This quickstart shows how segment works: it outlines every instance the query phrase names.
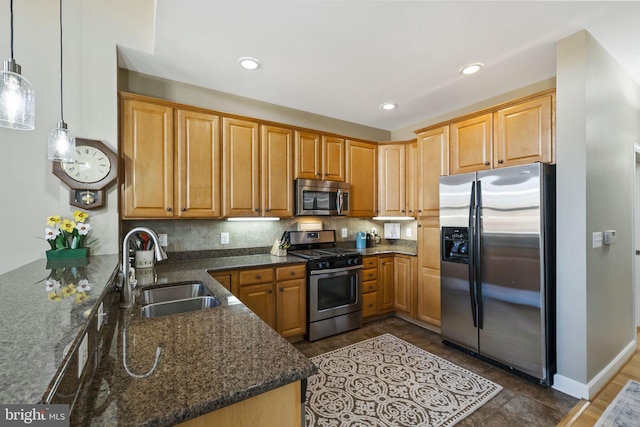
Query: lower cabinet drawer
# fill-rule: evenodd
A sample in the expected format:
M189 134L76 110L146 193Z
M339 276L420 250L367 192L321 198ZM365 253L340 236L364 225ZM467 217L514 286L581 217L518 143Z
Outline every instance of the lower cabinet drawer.
M363 298L362 300L363 304L362 308L363 318L369 317L377 314L378 310L378 292L369 292L363 294Z
M274 273L273 268L269 268L265 269L245 270L239 272L239 282L240 286L244 285L264 283L268 283L273 282L274 277Z
M366 293L373 292L378 290L378 281L376 280L370 280L366 281L363 281L362 286L362 292L366 294Z

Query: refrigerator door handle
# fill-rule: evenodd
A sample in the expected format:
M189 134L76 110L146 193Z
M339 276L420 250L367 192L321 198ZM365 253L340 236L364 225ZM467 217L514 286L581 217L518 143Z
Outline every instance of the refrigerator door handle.
M483 309L482 286L482 272L480 260L482 255L481 252L481 244L482 224L481 220L482 210L482 200L481 181L477 180L477 195L476 199L474 231L475 245L473 250L475 253L475 259L479 261L474 264L475 270L475 283L476 289L475 289L477 309L477 321L479 329L483 329Z
M474 227L475 229L476 187L476 180L472 184L469 207L468 239L469 251L468 259L469 283L469 293L474 327L478 328L477 319L477 312L476 285L475 262L476 258L475 249L475 234Z

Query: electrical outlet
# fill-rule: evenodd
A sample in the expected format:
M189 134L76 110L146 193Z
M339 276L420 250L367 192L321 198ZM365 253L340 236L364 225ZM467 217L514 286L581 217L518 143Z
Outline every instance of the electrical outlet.
M406 237L411 237L412 235L412 231L411 227L407 227L405 231Z
M166 234L160 234L158 235L160 246L161 246L166 248L168 245L168 235Z
M222 232L221 235L221 244L229 244L229 232Z
M342 228L342 235L341 233L342 238L347 238L348 236L348 229L346 228Z
M101 302L98 308L97 315L97 331L99 332L104 322L105 313L104 312L104 304L105 303Z
M78 378L80 378L85 366L88 359L88 336L89 335L85 334L78 348Z

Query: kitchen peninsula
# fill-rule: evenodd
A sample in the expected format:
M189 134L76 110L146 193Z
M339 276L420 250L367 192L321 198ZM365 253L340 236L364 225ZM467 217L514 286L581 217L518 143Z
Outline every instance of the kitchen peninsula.
M285 417L300 426L305 379L316 371L314 365L210 276L205 270L216 267L216 260L176 261L156 266L157 284L197 280L206 285L221 302L220 306L207 310L151 319L142 319L139 303L126 310L120 310L114 287L117 256L91 256L87 265L74 269L92 284L89 298L76 304L74 295L56 302L46 291L45 278L61 269L47 271L46 260L39 260L1 276L3 324L1 341L5 350L2 355L3 387L0 398L3 403L73 403L71 425L173 425L222 412L235 404L277 393L277 403L267 403L270 419L281 410ZM299 261L292 257L278 258L267 255L247 256L249 265L280 264ZM86 335L88 339L89 357L85 369L78 369L78 348ZM100 301L107 316L100 333L96 335ZM245 416L260 416L258 412L247 410L246 406L240 408ZM73 275L65 278L67 285L82 278ZM64 274L72 274L73 267L65 267ZM154 365L158 347L161 352L154 370Z

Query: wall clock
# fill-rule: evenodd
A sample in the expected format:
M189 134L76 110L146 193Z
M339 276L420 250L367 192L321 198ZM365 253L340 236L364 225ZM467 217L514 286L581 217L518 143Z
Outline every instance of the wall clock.
M69 203L74 206L86 209L93 209L103 206L105 202L104 191L117 180L117 171L118 161L116 153L100 141L76 138L75 162L53 162L53 173L71 189Z

